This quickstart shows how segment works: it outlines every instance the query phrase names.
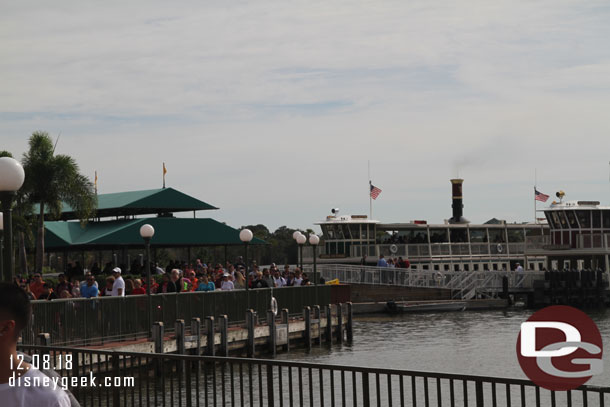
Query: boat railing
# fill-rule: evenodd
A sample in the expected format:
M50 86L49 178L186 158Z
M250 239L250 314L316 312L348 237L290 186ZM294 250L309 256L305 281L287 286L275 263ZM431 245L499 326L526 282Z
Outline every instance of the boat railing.
M416 270L400 268L362 266L357 265L323 264L317 266L317 272L327 281L337 279L343 283L404 286L408 287L440 288L458 291L457 297L464 299L472 298L471 294L476 291L499 292L503 290L503 278L507 276L509 289L533 289L534 281L544 279L544 272L538 271L438 271ZM310 264L304 268L309 274L313 271Z
M551 241L549 235L544 235L542 236L527 236L526 239L525 246L527 250L540 250L545 248L543 247L550 245Z
M517 242L505 243L442 243L420 244L403 244L405 243L368 245L352 244L349 255L352 257L361 257L365 254L369 257L378 257L383 254L386 257L427 258L440 258L478 256L487 256L492 255L500 258L510 256L518 256L524 254L526 245L525 242ZM311 248L304 252L305 257L311 257L312 253Z
M609 234L578 234L576 242L577 242L577 248L582 249L607 249L608 247Z

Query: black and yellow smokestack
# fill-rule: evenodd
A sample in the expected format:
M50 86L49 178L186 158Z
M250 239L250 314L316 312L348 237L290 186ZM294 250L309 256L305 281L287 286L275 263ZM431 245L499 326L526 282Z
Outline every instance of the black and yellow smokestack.
M463 217L463 202L462 189L463 179L451 179L452 187L452 209L453 215L449 222L453 224L458 223L468 223L470 222Z

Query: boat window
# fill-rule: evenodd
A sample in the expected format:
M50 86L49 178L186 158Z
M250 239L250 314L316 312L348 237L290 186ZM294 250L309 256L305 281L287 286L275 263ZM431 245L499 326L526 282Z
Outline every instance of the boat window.
M574 211L568 210L570 211L565 211L565 212L567 216L568 222L571 228L573 228L577 229L579 226Z
M504 229L489 229L489 238L491 243L503 243L505 242L504 233Z
M577 210L576 213L578 220L580 224L581 228L590 228L591 226L590 211L582 210Z
M435 266L434 264L434 269L435 271L439 271L439 269L440 269L438 264L436 264Z
M592 218L592 227L595 228L600 228L601 226L601 215L600 211L596 210L592 210L591 212Z
M470 229L470 241L473 243L486 243L487 241L487 235L485 230L483 229Z
M485 263L483 265L483 269L486 271L490 270L489 269L489 264Z
M451 270L450 269L450 268L449 264L445 264L444 266L444 270L447 271Z
M451 229L450 234L452 243L466 243L468 242L467 231L465 228L463 229Z
M603 213L603 227L606 229L610 229L610 210L604 210Z
M562 230L563 229L568 229L567 219L565 214L564 211L560 211L562 212L558 212L558 214Z
M494 263L493 264L493 270L496 271L498 270L498 264Z
M328 225L326 226L328 237L329 239L333 240L337 238L336 230L335 225Z
M325 225L320 225L322 231L323 237L324 239L328 239L330 237L328 231L328 227Z
M431 243L444 243L448 242L447 230L443 228L444 229L430 229L430 239Z
M554 227L554 228L558 229L561 227L559 218L558 213L557 211L552 211L551 214L552 219Z
M547 221L552 229L556 229L557 228L554 222L554 220L552 216L550 211L546 211L548 212L545 212L545 216L547 219Z
M340 226L342 230L344 238L345 239L350 239L352 238L350 232L348 223Z
M455 264L454 267L454 271L458 272L459 270L460 272L460 268L458 264Z
M465 264L464 266L464 270L466 271L470 271L470 269L469 264Z
M422 266L423 270L429 270L429 266L426 264Z
M357 240L361 240L359 239L364 238L364 236L361 236L360 231L360 224L351 224L347 227L349 227L351 234L351 238Z
M409 244L427 244L427 230L423 228L419 230L404 230L399 232L399 239L401 239L401 242Z
M479 264L475 264L473 265L474 271L479 271Z
M521 229L508 229L507 231L508 237L508 241L511 243L517 243L524 242L524 231Z

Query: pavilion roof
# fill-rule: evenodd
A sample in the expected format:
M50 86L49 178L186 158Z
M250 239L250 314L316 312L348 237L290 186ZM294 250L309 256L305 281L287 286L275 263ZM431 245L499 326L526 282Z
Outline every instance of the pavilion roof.
M169 213L204 210L218 209L218 208L174 189L172 188L161 188L157 189L101 194L98 195L98 205L95 217L102 218L106 217ZM62 208L60 219L65 220L77 219L76 212L71 206L64 202ZM34 213L38 213L35 207Z
M208 218L191 218L155 217L153 218L139 218L89 222L84 226L75 221L49 221L45 222L45 247L51 251L76 249L83 250L91 250L123 246L141 247L144 243L139 232L141 226L148 223L154 227L155 233L151 241L151 246L167 247L242 245L238 230L218 221ZM266 244L263 240L255 238L249 244Z

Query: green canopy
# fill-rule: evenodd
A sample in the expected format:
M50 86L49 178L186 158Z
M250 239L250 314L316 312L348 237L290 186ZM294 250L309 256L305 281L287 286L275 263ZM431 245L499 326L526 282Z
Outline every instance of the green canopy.
M191 211L219 209L207 203L185 194L172 188L162 188L158 189L102 194L97 195L98 204L95 216L99 218L107 217L137 215L146 214L158 214ZM77 219L76 213L72 207L64 202L62 206L62 211L60 219L65 220ZM33 213L38 213L36 207Z
M87 223L83 228L79 222L67 222L63 221L45 222L45 248L52 251L76 249L80 250L109 248L123 246L141 247L143 243L139 230L142 225L149 224L154 227L155 233L151 241L151 246L170 247L239 245L243 244L240 239L238 230L212 219L161 217L152 218L127 219ZM255 238L249 243L254 244L266 244L263 240Z

